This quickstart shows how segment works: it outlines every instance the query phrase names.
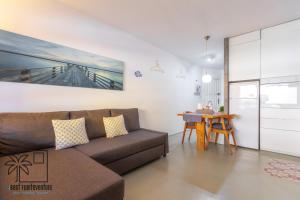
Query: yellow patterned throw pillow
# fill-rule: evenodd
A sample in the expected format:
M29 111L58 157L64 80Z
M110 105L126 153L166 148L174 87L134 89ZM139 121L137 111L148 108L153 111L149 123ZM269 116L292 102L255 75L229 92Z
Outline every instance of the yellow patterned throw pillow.
M52 120L52 124L54 129L56 150L62 149L70 147L81 144L85 144L89 142L89 140L86 132L85 123L85 118L78 118L80 119L66 120Z
M106 137L108 138L112 138L114 137L128 134L128 132L126 129L123 115L118 115L120 116L112 117L103 117L103 120L106 133Z

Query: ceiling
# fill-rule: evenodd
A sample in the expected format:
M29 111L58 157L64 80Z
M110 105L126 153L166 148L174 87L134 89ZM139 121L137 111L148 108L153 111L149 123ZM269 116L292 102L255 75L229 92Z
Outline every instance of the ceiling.
M95 18L102 22L119 28L173 54L186 62L204 67L208 67L223 68L223 42L225 37L233 36L295 19L300 18L300 0L75 0L59 0L67 5ZM211 63L205 62L205 43L203 38L206 34L211 36L208 45L208 54L215 54L215 60Z

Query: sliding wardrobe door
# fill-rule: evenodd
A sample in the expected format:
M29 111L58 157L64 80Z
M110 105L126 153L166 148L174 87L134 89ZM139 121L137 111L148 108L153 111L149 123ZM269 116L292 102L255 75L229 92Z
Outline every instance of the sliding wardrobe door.
M229 81L234 81L251 80L260 78L260 31L257 31L230 38L229 43Z
M240 82L230 83L229 88L229 112L232 114L236 114L239 116L233 121L236 132L235 134L236 136L238 146L256 149L259 149L259 81L252 81L250 82Z
M300 50L300 20L296 20L288 23L283 24L265 29L262 30L261 47L261 78L280 77L285 76L289 76L300 75L300 58L299 54Z
M261 149L279 153L282 153L296 156L300 156L300 77L287 77L281 78L274 79L270 82L262 82L261 89Z

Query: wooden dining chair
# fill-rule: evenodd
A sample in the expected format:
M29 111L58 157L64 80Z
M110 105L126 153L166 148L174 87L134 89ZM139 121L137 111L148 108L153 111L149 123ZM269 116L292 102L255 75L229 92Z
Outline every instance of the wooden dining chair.
M185 136L187 129L190 129L189 140L189 142L193 131L194 130L196 129L196 123L194 122L185 122L184 127L182 138L182 144L184 143L185 137ZM191 111L187 111L184 113L192 113Z
M211 121L209 125L209 138L211 138L211 134L214 133L215 133L215 143L217 143L219 135L219 134L223 134L225 138L226 142L229 146L229 149L231 154L233 153L230 142L230 135L232 136L233 142L235 147L237 147L236 139L235 138L235 134L232 122L232 119L236 116L234 115L223 115L218 118L218 122L215 122Z
M193 131L194 130L196 129L196 125L195 122L185 122L184 127L184 129L182 137L182 144L184 143L185 137L185 136L187 129L190 129L189 140L189 142Z
M190 132L188 140L190 141L193 130L196 130L196 123L194 122L185 122L184 129L182 137L182 144L184 143L185 137L185 136L187 129L190 129ZM213 113L213 110L209 109L200 109L202 110L198 110L195 112L205 114L209 114ZM192 113L194 112L188 111L184 112L187 113ZM208 139L207 135L205 135L206 137L206 139Z

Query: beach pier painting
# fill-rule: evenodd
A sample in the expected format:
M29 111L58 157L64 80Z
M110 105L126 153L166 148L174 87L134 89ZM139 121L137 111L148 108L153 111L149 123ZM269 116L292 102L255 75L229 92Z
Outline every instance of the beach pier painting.
M91 88L118 90L123 90L123 81L124 63L121 61L94 54L78 50L68 47L44 41L2 30L0 30L0 81L26 83L52 85Z

